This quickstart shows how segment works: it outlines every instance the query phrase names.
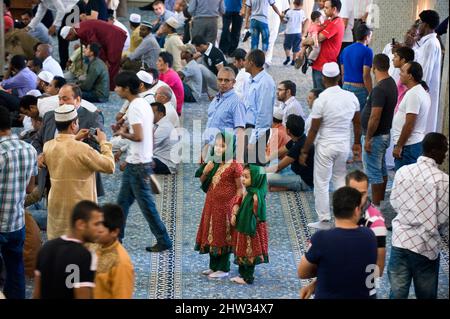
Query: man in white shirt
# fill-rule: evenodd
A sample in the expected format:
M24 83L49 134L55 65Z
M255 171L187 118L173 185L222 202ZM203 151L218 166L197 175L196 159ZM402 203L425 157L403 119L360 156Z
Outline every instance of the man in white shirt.
M114 16L114 11L109 9L108 10L108 23L109 23L120 28L121 29L127 34L127 37L124 44L123 51L124 52L129 50L131 38L130 35L130 33L127 27L117 19Z
M283 116L283 125L286 126L286 122L289 115L294 114L300 116L305 120L305 115L302 107L300 103L296 98L296 84L290 80L286 80L279 83L277 90L277 98L280 103L279 107L283 110L284 115Z
M415 163L422 152L422 141L426 133L427 124L431 103L430 95L425 90L422 85L422 79L423 73L422 68L418 62L408 62L401 69L400 76L400 80L408 89L408 90L398 108L397 114L395 113L392 126L392 141L394 145L393 153L396 171L403 166Z
M268 49L266 53L266 64L270 66L272 62L274 47L279 31L281 21L279 15L273 10L268 10L268 14L267 19L268 17L269 33L269 44ZM278 9L282 12L284 12L290 8L289 1L287 0L275 0L275 4Z
M50 72L54 76L59 76L64 77L62 69L58 62L52 57L53 47L49 44L39 44L36 49L36 53L35 54L37 58L41 59L42 62L43 60L43 65L42 70Z
M445 160L448 149L448 140L444 135L437 133L428 133L422 141L423 153L418 159L417 163L402 167L396 174L394 179L391 196L391 204L397 214L392 223L392 246L388 268L388 274L391 287L390 299L407 299L409 294L410 286L413 278L415 295L419 299L437 299L441 239L441 235L448 231L449 215L449 176L438 168Z
M177 105L177 100L175 95L171 88L170 88L168 84L161 80L159 80L159 73L157 69L153 68L150 68L146 71L152 75L154 81L150 90L150 91L155 97L157 90L161 87L167 87L170 89L172 96L170 100L171 104L175 106Z
M315 208L319 218L319 222L308 224L309 227L320 229L331 229L329 197L329 184L332 179L334 190L345 186L346 163L350 150L351 126L353 122L354 136L353 152L355 156L360 154L361 150L360 138L361 136L360 113L359 101L353 93L341 89L338 85L340 74L339 66L334 62L324 64L322 73L325 89L315 101L310 115L312 119L311 126L305 143L302 149L299 161L301 165L305 165L310 148L315 141L314 170L314 186ZM315 142L317 134L320 135Z
M432 10L425 10L419 15L420 21L418 32L420 39L416 44L414 48L416 55L416 61L419 62L423 70L423 79L427 84L429 88L429 92L431 99L431 106L428 117L427 123L426 132L434 132L440 125L437 124L438 119L440 94L441 76L441 70L442 52L440 43L434 30L439 26L439 16L437 12Z
M339 13L339 17L344 21L345 29L344 36L341 48L340 55L341 55L343 50L354 42L353 35L354 18L354 0L341 0L342 5L341 9ZM340 61L340 58L338 58L338 61Z
M126 166L122 176L122 181L117 201L124 211L125 222L128 215L130 207L136 199L142 212L148 223L151 231L156 238L156 244L145 249L150 252L160 252L172 248L172 243L165 226L160 217L154 201L150 184L152 179L153 143L153 112L145 99L138 97L138 92L140 81L138 77L134 73L125 71L119 74L115 79L116 85L115 91L122 98L127 99L130 105L127 113L128 119L128 125L123 125L116 135L120 136L131 141L126 159ZM125 223L120 234L122 240L124 236Z
M163 104L166 108L166 116L171 123L176 128L180 127L179 117L176 111L176 104L175 104L171 101L174 94L170 88L171 87L164 86L160 86L156 92L155 99L155 101Z
M233 52L234 61L233 64L239 71L235 78L236 82L234 86L234 89L240 100L245 106L245 97L246 87L249 81L251 75L245 70L244 64L247 53L244 49L238 48Z

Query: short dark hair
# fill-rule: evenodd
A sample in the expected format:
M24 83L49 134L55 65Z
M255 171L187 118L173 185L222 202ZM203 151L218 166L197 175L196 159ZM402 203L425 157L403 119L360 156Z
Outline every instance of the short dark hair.
M173 64L173 55L168 52L160 52L159 56L164 62L164 63L168 64L169 68L171 68Z
M438 27L440 23L440 19L439 15L436 11L432 10L423 10L419 15L421 21L427 24L428 24L429 27L434 30Z
M20 70L24 69L26 66L26 57L22 55L16 55L11 58L11 64L15 69Z
M355 209L361 205L361 199L362 195L359 191L351 187L346 186L339 189L334 192L333 197L333 208L334 216L338 219L349 219L353 216Z
M314 88L310 90L311 94L312 92L313 94L316 98L320 96L320 95L323 91L322 89L318 88Z
M444 148L447 147L448 142L446 136L440 133L434 132L430 133L428 133L424 138L422 142L423 153L425 154L429 154L430 153L434 150L439 150Z
M363 171L359 170L354 170L346 175L345 179L345 183L347 187L348 186L351 180L356 180L354 181L361 182L366 181L367 183L369 182L368 177Z
M386 72L389 71L390 65L390 60L388 56L384 54L380 53L382 54L377 54L374 56L373 63L373 68L378 70L382 72Z
M342 6L342 4L340 0L327 0L331 2L331 6L332 8L336 8L338 12L339 11L340 13Z
M74 119L69 121L61 122L55 121L55 124L58 131L63 131L67 130L72 123L78 119L78 117Z
M73 93L74 98L77 99L79 96L81 99L82 95L82 91L79 85L78 85L74 83L66 83L66 84L62 86L69 86L71 89Z
M204 37L200 35L197 35L193 37L191 43L195 46L205 45L208 44L208 43Z
M290 91L291 95L294 96L296 95L296 84L293 82L289 80L287 80L280 82L285 88L285 89Z
M115 84L123 88L127 88L129 89L131 94L136 95L140 92L139 91L140 81L136 74L131 71L123 71L116 76L115 80Z
M247 53L244 49L240 48L237 48L232 54L231 56L235 58L237 60L245 60Z
M355 40L356 41L363 41L365 37L369 36L371 34L372 30L368 27L366 23L361 23L356 29L354 32Z
M120 205L114 204L106 204L101 207L101 208L103 212L104 220L103 224L109 231L113 231L118 229L121 230L124 224L124 214L122 209Z
M152 3L152 7L153 7L158 4L163 4L164 6L164 1L160 0L157 0Z
M0 106L0 130L4 131L6 130L10 130L11 128L11 119L9 110L5 107L1 105Z
M419 83L422 83L423 75L423 71L422 67L419 63L414 61L411 61L406 64L409 64L408 73L409 74L411 74L415 81Z
M162 114L166 115L166 108L163 103L157 102L153 102L152 104L151 102L151 107L156 107L157 112L164 113Z
M21 15L21 16L23 15L27 15L31 18L34 16L33 11L29 9L27 10L25 10Z
M292 114L287 117L286 126L286 127L291 133L293 135L296 137L301 137L304 133L305 122L301 116L293 114Z
M239 72L238 68L233 64L228 64L227 66L222 68L221 70L228 71L233 71L234 75L235 78Z
M99 54L101 49L101 45L98 43L90 43L89 46L89 50L93 53L95 57L98 57Z
M265 63L265 54L262 50L256 49L250 52L247 57L247 60L252 62L254 63L256 67L260 68L264 68L263 67Z
M322 15L321 12L317 11L313 11L311 14L311 21L313 21L313 22L318 19L321 18Z
M415 51L411 48L404 46L402 46L395 50L395 54L397 54L398 55L400 59L404 59L406 64L407 63L411 61L414 61L415 57Z
M31 60L34 66L38 66L41 70L43 67L43 61L39 58L35 57Z
M130 25L134 28L136 28L140 26L140 23L137 23L129 21Z
M55 87L59 89L63 86L66 85L67 81L63 77L59 76L54 76L53 81L55 81Z
M298 6L303 5L303 0L294 0L293 3L293 4Z
M93 211L97 211L102 212L101 208L95 203L91 201L85 200L83 200L76 204L74 208L73 209L70 220L71 226L73 228L74 228L76 223L78 220L82 220L87 223L91 218L91 216Z
M19 102L19 108L22 108L26 110L30 110L32 104L33 105L37 105L37 97L36 97L32 95L26 95L22 97Z

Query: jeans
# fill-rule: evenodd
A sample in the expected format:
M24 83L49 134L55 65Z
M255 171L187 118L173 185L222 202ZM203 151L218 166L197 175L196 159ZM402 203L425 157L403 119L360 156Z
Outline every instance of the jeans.
M440 256L435 260L430 260L426 257L406 249L392 247L388 268L388 274L391 287L390 298L393 299L408 299L411 282L412 279L414 283L414 288L417 299L437 299L439 267Z
M403 147L401 155L401 159L394 159L395 167L395 171L396 171L402 167L408 165L416 163L419 156L421 156L422 152L422 143L420 142L415 144L409 145Z
M241 28L242 27L243 19L238 12L227 12L222 16L223 21L223 25L219 48L224 54L231 55L236 49L238 47ZM230 29L230 24L231 26L231 32Z
M130 207L136 199L141 210L149 226L151 231L156 238L158 246L162 248L172 247L172 243L165 226L160 217L154 201L150 184L150 176L153 172L151 167L151 163L139 164L132 164L128 163L123 173L122 182L117 201L124 211L125 222L121 230L120 239L124 239L125 231L126 219L128 215Z
M311 187L309 186L302 180L300 176L296 174L289 168L290 172L288 174L274 173L267 173L267 182L269 186L278 187L288 188L288 190L297 192L302 191L310 191Z
M264 23L255 19L252 19L251 22L250 26L251 32L251 50L258 49L260 35L262 38L262 51L266 52L268 51L269 41L269 28L267 23Z
M388 176L387 168L385 158L386 151L389 146L390 142L390 134L385 135L380 135L372 137L371 149L371 153L366 153L363 148L362 157L364 169L368 176L370 184L380 184L384 183L383 177ZM363 134L361 141L363 146L365 142L365 137Z
M313 83L313 87L316 89L320 89L324 90L325 88L322 82L322 72L314 69L312 71Z
M366 104L368 96L368 92L366 88L365 87L361 87L353 86L348 84L344 84L343 87L344 90L354 93L358 100L360 105L360 109L361 113Z
M0 233L0 251L6 270L6 278L3 292L4 292L6 299L25 299L25 276L23 258L23 249L25 238L25 226L23 228L17 231L6 233Z

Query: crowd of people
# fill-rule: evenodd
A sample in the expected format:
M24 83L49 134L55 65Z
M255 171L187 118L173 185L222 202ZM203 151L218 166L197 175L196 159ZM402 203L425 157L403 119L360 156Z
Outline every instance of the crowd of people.
M200 165L195 175L206 196L194 248L201 254L209 254L209 268L200 273L213 280L229 277L231 253L240 273L230 280L243 286L255 282L255 266L269 261L267 193L284 191L313 192L317 222L307 224L315 232L297 270L300 279L317 278L300 290L300 298L338 299L343 298L365 299L377 297L376 280L367 285L367 277L382 277L386 262L392 299L407 298L412 280L417 298L437 299L441 236L448 231L449 178L438 166L445 161L449 140L437 131L443 53L436 30L442 29L437 11L425 10L406 32L404 43L390 42L382 53L374 53L370 46L373 32L367 21L368 10L356 17L352 0L317 0L310 16L305 13L303 0L197 0L155 1L141 9L155 12L156 21L144 20L137 12L128 16L128 27L117 20L118 1L92 0L32 0L34 6L14 22L5 1L5 34L34 39L21 42L22 53L7 52L8 67L0 83L0 265L0 285L6 298L25 299L25 274L34 277L33 298L133 298L134 267L123 245L129 208L136 201L157 243L144 249L155 254L172 249L173 243L155 203L154 195L162 191L154 174L176 174L181 161L173 151L186 118L182 118L184 103L208 102L206 126L202 136ZM298 77L309 76L308 67L312 69L311 92L298 92L294 78L276 83L270 73L273 51L280 24L286 25L283 46L286 56L283 66L299 68ZM97 198L105 194L101 174L122 174L116 204L97 205ZM108 103L112 90L125 102L112 123L106 123L99 103ZM397 216L389 223L382 214L389 201ZM389 200L386 196L390 165L396 171ZM33 209L46 207L45 221L33 220ZM388 231L393 231L390 261L385 261ZM242 32L251 38L249 53L240 46ZM362 170L347 172L348 162L362 162ZM46 231L48 241L40 248L39 228ZM57 36L59 62L55 58L52 43ZM298 96L306 96L309 112L304 110ZM68 22L74 13L79 13L79 24ZM110 126L114 135L109 142L104 129ZM218 35L219 18L224 19L220 39Z

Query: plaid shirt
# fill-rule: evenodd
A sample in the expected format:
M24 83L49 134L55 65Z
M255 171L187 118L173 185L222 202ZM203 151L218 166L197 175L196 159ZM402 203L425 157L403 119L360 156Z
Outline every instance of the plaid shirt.
M5 136L0 138L0 233L5 233L17 231L23 228L25 224L24 211L24 203L26 192L26 188L30 180L31 176L36 176L38 172L37 163L37 154L33 146L24 142L19 140L17 136Z
M434 160L428 157L420 156L415 164L405 166L398 170L395 177L390 200L393 207L398 214L392 223L393 230L392 237L392 246L409 250L422 255L431 260L437 260L440 249L441 237L438 231L448 226L449 216L449 176L440 170Z

